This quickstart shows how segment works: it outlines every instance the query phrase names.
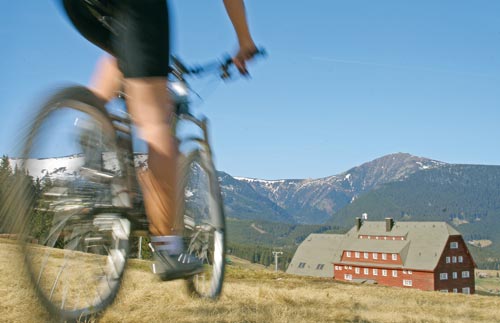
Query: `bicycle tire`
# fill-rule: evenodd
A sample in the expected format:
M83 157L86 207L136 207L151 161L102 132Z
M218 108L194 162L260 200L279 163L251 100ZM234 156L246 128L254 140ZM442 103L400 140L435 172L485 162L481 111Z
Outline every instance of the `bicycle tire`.
M17 229L20 237L26 270L41 302L52 315L64 321L88 320L111 304L117 295L124 272L129 249L130 223L121 211L128 197L124 188L126 169L122 164L121 153L113 126L105 110L104 103L85 87L75 86L62 89L53 95L42 105L32 123L25 138L22 157L26 171L30 169L37 157L49 158L52 150L55 155L74 149L79 152L68 158L77 164L71 175L71 170L47 170L39 183L39 190L34 190L30 183L26 181L18 185L16 209L19 218ZM54 144L53 140L61 140L61 147ZM62 148L60 153L57 148Z
M216 299L220 296L223 285L225 270L225 250L226 244L225 221L222 199L218 178L212 161L208 153L202 150L195 150L181 161L180 180L180 201L179 205L184 223L183 234L184 240L188 253L194 255L204 263L204 271L186 280L189 294L203 298Z

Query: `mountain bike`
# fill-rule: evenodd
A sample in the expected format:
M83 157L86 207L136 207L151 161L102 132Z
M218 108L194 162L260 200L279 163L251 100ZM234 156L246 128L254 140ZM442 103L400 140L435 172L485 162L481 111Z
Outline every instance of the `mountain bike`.
M136 166L143 167L142 162L134 161L133 138L133 126L126 110L114 111L85 87L73 86L62 89L50 97L37 113L28 129L23 146L22 160L25 173L36 169L44 176L40 179L19 181L13 190L17 230L21 238L25 266L39 298L50 313L64 320L77 320L88 317L103 310L112 303L119 289L129 255L132 237L148 236L148 222L141 204L141 196L136 177ZM199 258L204 263L204 271L186 280L189 293L201 297L215 299L220 295L224 279L226 234L224 212L218 179L212 158L207 118L193 114L190 103L190 87L186 79L215 73L222 79L230 79L232 62L229 58L201 66L188 67L173 56L169 88L175 107L176 117L173 123L181 152L178 169L179 175L179 222L176 226L181 229L187 252ZM49 166L56 161L63 161L66 165L54 169ZM126 92L117 97L125 105Z

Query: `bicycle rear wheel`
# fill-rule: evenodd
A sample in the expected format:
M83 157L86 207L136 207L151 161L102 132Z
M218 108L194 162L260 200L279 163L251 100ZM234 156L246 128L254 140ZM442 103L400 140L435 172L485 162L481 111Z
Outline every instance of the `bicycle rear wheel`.
M181 168L181 200L180 205L184 223L183 234L188 253L192 254L201 260L204 265L204 272L187 279L187 286L190 293L199 297L217 299L222 290L225 267L225 221L222 201L218 179L213 163L208 154L201 150L197 150L189 155L183 160Z
M26 267L40 300L52 314L65 320L81 320L101 311L113 301L118 291L128 255L130 224L120 211L129 204L127 191L124 185L126 175L113 126L107 116L103 103L84 87L71 87L58 92L41 108L29 129L23 148L22 169L37 179L33 183L28 179L19 185L16 207L19 220L17 227L21 237Z

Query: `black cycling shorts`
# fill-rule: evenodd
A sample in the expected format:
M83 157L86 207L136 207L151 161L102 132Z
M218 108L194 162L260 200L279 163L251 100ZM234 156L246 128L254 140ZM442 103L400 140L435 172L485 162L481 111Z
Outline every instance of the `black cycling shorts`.
M107 27L99 21L91 7L83 0L62 0L64 8L70 20L80 33L88 40L117 58L119 67L126 78L157 77L166 77L169 72L169 26L167 0L100 0L112 19L106 20L112 28Z

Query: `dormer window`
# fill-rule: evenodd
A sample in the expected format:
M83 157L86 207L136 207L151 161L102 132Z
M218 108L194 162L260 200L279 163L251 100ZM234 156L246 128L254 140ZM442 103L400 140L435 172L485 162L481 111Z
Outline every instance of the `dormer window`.
M458 242L451 242L450 244L450 248L453 249L458 249Z
M397 260L397 254L392 254L392 260Z

